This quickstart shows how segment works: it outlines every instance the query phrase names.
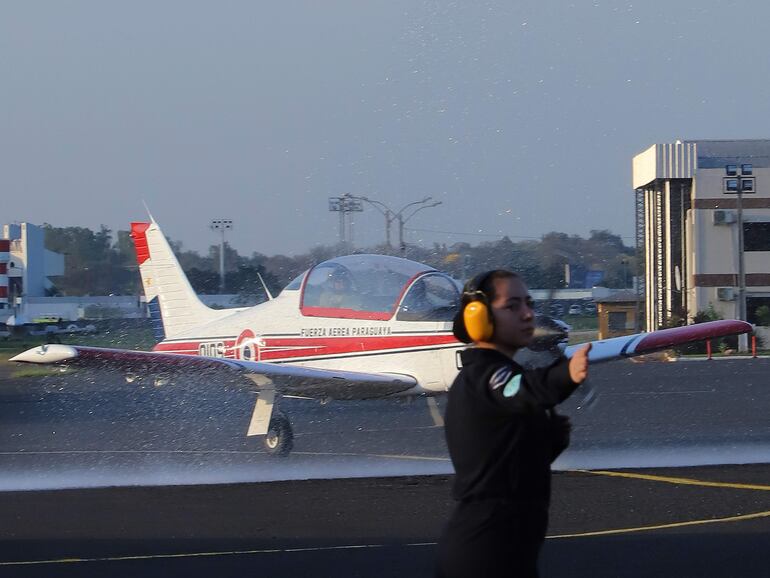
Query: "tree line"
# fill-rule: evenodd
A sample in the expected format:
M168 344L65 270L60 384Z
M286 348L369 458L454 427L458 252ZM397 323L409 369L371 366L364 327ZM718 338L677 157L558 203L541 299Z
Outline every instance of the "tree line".
M519 272L531 288L561 288L569 285L580 286L586 278L601 279L600 284L611 288L630 287L637 268L634 248L624 245L621 237L607 230L592 230L587 238L556 232L548 233L538 240L513 241L508 237L475 245L467 243L435 244L431 248L414 245L405 247L406 258L425 263L458 279L466 279L485 270L504 268ZM75 296L90 295L134 295L142 292L133 244L127 230L114 232L102 225L97 232L84 227L57 227L45 224L45 242L48 249L65 255L65 275L52 278L54 286L50 294ZM244 304L262 300L266 297L259 279L260 274L274 296L296 276L321 261L353 252L405 256L396 249L383 245L354 250L342 244L317 246L302 254L291 256L278 254L270 256L255 252L248 256L242 255L225 243L225 293L238 293ZM211 245L205 255L184 248L180 241L168 240L194 289L200 294L215 294L219 292L219 245Z

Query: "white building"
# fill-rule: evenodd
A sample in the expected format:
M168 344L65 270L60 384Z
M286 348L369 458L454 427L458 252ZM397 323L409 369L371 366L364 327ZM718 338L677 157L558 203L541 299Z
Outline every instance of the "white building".
M745 278L746 320L756 322L756 308L770 304L770 140L696 140L654 145L633 158L633 184L637 197L637 244L644 248L645 262L644 289L646 330L655 330L678 318L690 320L696 313L712 307L725 318L740 318L739 248L741 228L744 242L743 258Z
M5 292L7 302L0 300L0 324L6 322L7 318L24 306L25 299L43 297L53 284L48 277L64 275L64 255L47 250L44 245L45 231L40 227L28 223L4 224L0 238L0 299Z

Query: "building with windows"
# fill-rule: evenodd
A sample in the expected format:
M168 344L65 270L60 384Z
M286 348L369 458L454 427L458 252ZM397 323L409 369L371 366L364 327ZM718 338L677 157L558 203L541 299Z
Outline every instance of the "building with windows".
M770 140L694 140L654 145L634 157L632 179L636 195L636 217L637 245L644 258L644 277L639 289L645 304L646 330L652 330L692 319L697 313L712 308L724 318L742 318L740 293L744 292L746 306L745 320L756 323L758 308L770 305Z
M53 287L49 277L63 275L64 271L64 255L47 250L44 245L45 231L41 227L28 223L4 224L0 233L0 323L7 323L11 317L15 317L28 300L45 296L48 289Z

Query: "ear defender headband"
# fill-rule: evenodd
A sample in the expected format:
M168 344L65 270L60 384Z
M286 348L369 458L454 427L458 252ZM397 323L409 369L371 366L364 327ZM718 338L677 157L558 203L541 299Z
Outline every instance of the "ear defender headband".
M489 341L494 333L494 323L489 298L481 289L488 278L495 271L489 271L473 277L465 286L463 292L460 311L454 322L453 332L459 340L466 343L484 341Z

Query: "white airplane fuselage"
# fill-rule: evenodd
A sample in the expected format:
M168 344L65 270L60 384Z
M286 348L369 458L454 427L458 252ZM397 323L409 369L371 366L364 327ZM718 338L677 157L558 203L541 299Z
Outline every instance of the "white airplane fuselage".
M220 319L195 328L173 338L163 340L154 347L154 351L306 366L315 368L365 372L407 374L419 381L417 387L399 395L436 394L448 391L458 371L457 353L466 346L455 339L451 331L451 323L443 321L407 321L303 316L300 312L300 290L284 291L276 298L247 309L239 309Z

